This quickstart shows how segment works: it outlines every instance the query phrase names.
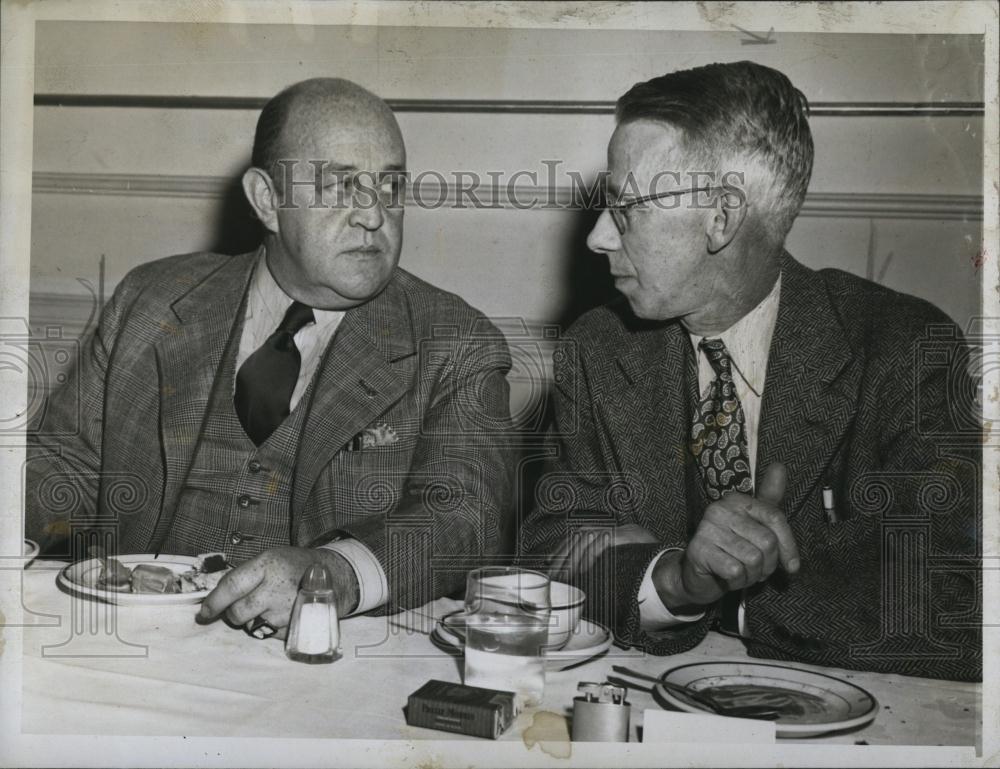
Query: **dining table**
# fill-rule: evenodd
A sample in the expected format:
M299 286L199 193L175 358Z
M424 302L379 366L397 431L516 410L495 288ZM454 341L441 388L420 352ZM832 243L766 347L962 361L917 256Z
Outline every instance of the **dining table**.
M431 637L438 619L462 607L458 600L442 597L417 609L388 615L351 617L340 620L342 658L330 664L312 665L289 661L281 639L257 639L219 620L206 625L195 622L198 604L117 606L74 594L57 585L57 576L66 563L36 559L21 571L21 612L15 623L22 629L21 732L28 734L361 738L375 740L484 740L406 724L407 697L431 679L457 683L462 681L462 657ZM872 722L849 730L779 742L858 745L975 746L981 715L981 684L793 664L797 668L832 675L865 689L878 703ZM500 741L526 741L534 734L568 736L573 705L581 682L604 682L618 664L654 677L680 665L717 660L751 661L741 641L712 631L701 644L686 652L662 658L614 645L566 670L547 670L543 703L520 713ZM636 689L626 695L631 708L630 741L643 741L644 710L663 709L662 699Z

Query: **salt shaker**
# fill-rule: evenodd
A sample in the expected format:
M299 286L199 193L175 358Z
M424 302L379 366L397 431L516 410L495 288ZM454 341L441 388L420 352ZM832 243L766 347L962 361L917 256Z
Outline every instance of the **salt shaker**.
M330 573L323 564L312 564L306 572L301 583L292 612L285 646L286 654L291 660L313 664L334 662L342 657L339 648L339 623Z

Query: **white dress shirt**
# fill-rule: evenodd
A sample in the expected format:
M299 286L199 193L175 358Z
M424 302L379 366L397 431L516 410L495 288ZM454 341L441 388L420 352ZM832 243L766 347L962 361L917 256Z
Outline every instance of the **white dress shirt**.
M780 274L769 294L752 310L727 330L710 338L721 338L732 360L733 378L745 418L745 429L751 477L755 481L756 461L761 407L766 376L770 343L776 322L779 303L781 279ZM647 569L639 591L640 625L646 631L661 630L680 623L698 620L705 614L677 615L670 612L660 599L652 580L653 568L665 550L655 556ZM690 338L698 360L698 385L703 400L717 375L699 345L703 337L692 334ZM739 612L739 626L741 634L745 631L744 607L741 601Z
M265 251L261 249L259 260L254 270L247 300L245 318L236 363L237 371L252 353L261 346L280 324L293 300L278 285L266 264ZM301 359L300 371L289 405L290 411L295 409L313 377L326 350L344 316L344 311L328 311L313 308L315 322L305 325L293 337ZM388 599L387 579L381 565L367 546L355 539L340 539L322 546L340 554L353 567L360 589L360 599L355 613L363 613L386 603Z

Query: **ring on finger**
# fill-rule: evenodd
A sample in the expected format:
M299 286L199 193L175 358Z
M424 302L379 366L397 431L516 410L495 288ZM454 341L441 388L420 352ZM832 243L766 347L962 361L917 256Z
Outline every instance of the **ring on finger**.
M246 632L254 638L261 640L271 637L277 632L277 629L261 617L248 621L244 627Z

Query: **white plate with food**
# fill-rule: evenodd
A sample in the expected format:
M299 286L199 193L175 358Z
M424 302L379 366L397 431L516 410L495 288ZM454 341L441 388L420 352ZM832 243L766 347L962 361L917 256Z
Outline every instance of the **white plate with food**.
M58 573L57 584L72 593L123 606L148 605L194 604L203 600L230 568L220 553L197 556L138 554L120 556L116 558L91 558L68 565Z
M551 671L562 670L578 665L606 651L613 644L613 634L601 624L582 618L566 645L559 650L546 650L546 668ZM432 641L447 651L460 654L464 646L464 611L459 609L439 619L431 636Z
M40 553L40 547L36 542L24 538L22 554L24 566L26 566Z
M776 708L781 714L775 722L778 737L807 737L859 727L872 721L878 713L878 702L869 692L857 685L833 676L788 666L762 663L718 661L683 665L669 670L661 677L667 682L708 694L721 704L734 706L767 705ZM672 705L687 712L709 712L707 708L673 694L666 688L658 685L656 692Z

